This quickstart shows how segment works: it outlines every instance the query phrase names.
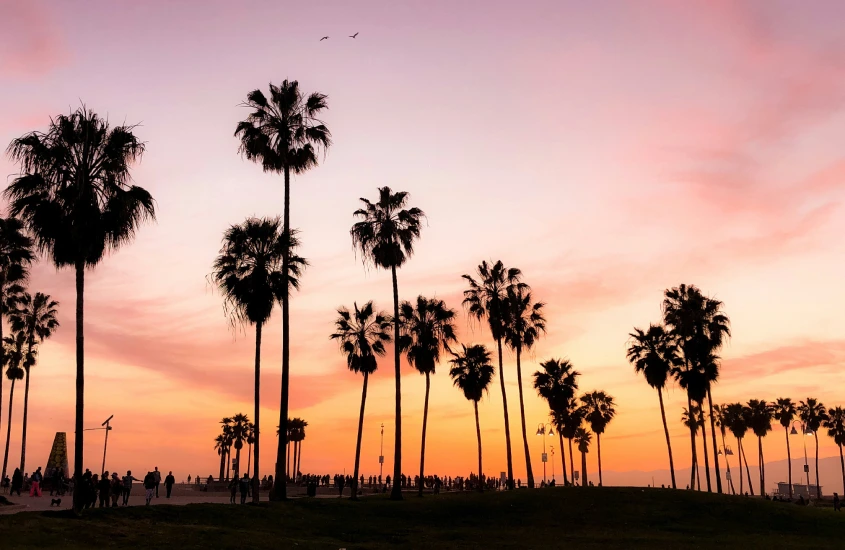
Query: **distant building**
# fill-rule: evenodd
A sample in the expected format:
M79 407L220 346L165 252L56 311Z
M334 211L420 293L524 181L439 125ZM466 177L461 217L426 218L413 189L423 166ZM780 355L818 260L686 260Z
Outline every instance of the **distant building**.
M816 485L796 484L792 484L792 495L795 500L801 496L805 499L815 499L817 496ZM778 488L777 495L781 497L788 498L789 496L789 482L778 482ZM824 497L823 486L819 487L822 497Z

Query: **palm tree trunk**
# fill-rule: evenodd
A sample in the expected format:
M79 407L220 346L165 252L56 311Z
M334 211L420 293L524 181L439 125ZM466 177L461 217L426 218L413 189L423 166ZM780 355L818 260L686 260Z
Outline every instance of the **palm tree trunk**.
M240 479L241 465L240 454L241 450L240 448L236 448L236 464L234 470L234 475L235 479Z
M8 458L10 442L13 399L15 384L16 380L12 379L9 398L9 409L7 417L7 432L4 457L2 469L2 473L0 473L0 479L5 479L6 477Z
M662 395L662 388L657 388L659 399L661 414L667 446L669 457L670 471L672 484L672 488L676 490L676 481L675 477L673 457L669 432L667 423Z
M602 477L601 456L600 433L596 432L597 450L598 465L599 481L599 486L602 487Z
M401 467L401 444L402 440L401 423L401 383L400 360L400 348L398 344L400 331L399 322L399 310L398 283L396 269L395 265L391 267L393 288L394 316L394 335L395 389L395 434L394 457L394 470L393 485L391 491L391 500L402 500L400 479L402 474Z
M225 450L222 450L220 454L221 459L220 466L220 470L219 479L221 482L224 481L225 467L226 454Z
M290 212L290 166L285 162L284 170L283 249L282 271L285 281L285 287L282 297L282 371L279 425L279 437L275 469L276 473L275 479L286 479L282 474L286 448L288 441L289 374L290 368L290 335L289 286L287 282L289 272ZM285 500L287 496L286 483L275 483L270 495L271 500Z
M690 487L695 487L695 475L697 460L696 440L695 433L695 422L693 417L689 427L690 431L691 445L691 460L692 464L691 469ZM690 415L692 416L693 412L691 399L688 393L688 410Z
M287 478L288 480L290 476L291 460L291 442L288 442L286 446L287 446L287 457L285 477L285 481L287 482Z
M299 439L297 446L298 450L297 461L297 473L301 472L301 452L303 440L302 438L300 441Z
M815 448L815 467L816 479L817 499L821 499L821 495L819 481L819 468L818 445L818 429L814 430Z
M712 395L709 386L707 389L707 395L709 406L709 412L711 429L712 449L713 449L714 465L716 480L717 493L722 494L722 484L718 456L718 446L716 436L716 432L715 421L713 413ZM705 450L706 448L706 441L705 443Z
M582 487L587 487L588 485L587 469L586 452L581 451L582 459Z
M701 490L700 471L697 457L696 457L694 465L696 478L697 488L698 491L702 491Z
M762 444L762 437L758 436L758 445L760 472L760 495L762 496L766 494L765 487L765 471L764 458Z
M520 413L526 465L527 482L529 488L534 488L535 484L527 439L527 434L524 409L523 394L521 371L521 346L516 346L516 359L518 383L520 408Z
M291 477L295 484L297 480L297 474L298 470L297 463L297 453L299 442L294 440L293 445L293 462L292 466Z
M25 472L26 447L27 429L28 407L28 398L30 382L30 368L26 368L25 371L26 378L25 387L25 393L22 428L21 453L20 468L21 472Z
M368 373L364 371L364 380L362 392L362 397L359 418L355 460L354 473L351 485L352 494L350 499L357 500L357 490L359 471L360 457L362 437L364 416L368 381Z
M568 437L568 446L570 462L570 477L574 485L575 480L574 471L574 463L572 445L572 439Z
M788 473L789 495L789 499L791 500L793 495L792 478L792 473L791 454L789 438L789 431L787 427L785 427L785 433L787 450L788 462Z
M738 458L738 465L740 476L740 495L742 496L744 493L743 488L744 490L743 481L743 459L742 440L739 438L737 438Z
M841 468L843 480L843 490L845 490L845 458L843 458L843 452L842 445L838 445L839 449L840 457Z
M566 458L562 434L560 430L558 430L560 450L564 480L564 488L569 484L566 465Z
M514 488L514 484L510 435L509 426L509 418L507 406L507 401L506 390L503 373L503 356L501 339L497 339L500 380L503 402L504 417L506 441L507 463L508 480L507 481L508 489L511 490Z
M750 470L749 465L747 461L747 455L744 450L744 446L742 446L742 457L745 463L746 472L747 478L749 485L749 489L751 496L754 496L754 493L752 479L750 475Z
M727 452L727 448L725 442L725 432L723 427L721 433L722 446L725 450L725 459L727 475L731 491L731 494L735 494L735 491L732 477L730 471L730 466L728 457ZM740 465L740 474L741 472L741 463Z
M252 447L250 447L250 458L248 461L248 472L251 465L253 469L252 492L252 500L255 504L259 502L259 473L260 429L260 368L261 352L262 324L260 321L256 326L255 368L254 395L254 432L253 436L255 449L255 459L254 464L250 464L252 452Z
M82 487L82 480L84 457L84 344L84 274L85 264L83 260L77 260L75 267L76 271L76 291L77 297L76 310L76 383L74 459L74 482L76 487ZM73 498L73 509L75 513L80 514L84 506L86 497L84 491L74 491Z
M230 447L227 451L227 455L226 476L226 480L228 481L230 480L231 462L231 449Z
M0 278L0 404L2 404L3 386L3 381L2 368L5 363L5 348L3 344L3 309L5 302L5 296L2 291L4 287L4 281ZM0 424L2 420L2 405L0 405Z
M701 428L702 430L702 440L704 457L705 469L705 474L707 489L708 492L712 492L711 484L711 480L709 466L709 462L708 443L706 435L706 422L702 422ZM703 410L702 411L702 421L703 419ZM703 408L703 404L699 404L702 406L702 410Z
M420 472L419 476L420 480L419 487L419 496L423 496L423 491L425 448L426 437L427 419L429 398L430 380L430 375L427 371L425 374L426 382L426 386L424 406L424 414L422 428L421 450L420 467Z
M477 405L477 401L473 401L474 407L476 425L478 448L478 470L479 482L478 484L480 492L483 492L483 484L481 483L482 477L482 446L480 426Z

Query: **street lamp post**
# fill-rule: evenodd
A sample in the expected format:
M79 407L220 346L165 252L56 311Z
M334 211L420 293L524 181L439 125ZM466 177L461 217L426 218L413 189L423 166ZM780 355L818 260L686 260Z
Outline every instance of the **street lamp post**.
M805 462L804 469L806 475L808 498L810 501L811 495L809 473L809 469L806 446L806 438L803 438L803 446ZM813 431L808 428L805 424L794 421L791 426L790 435L797 435L798 433L794 425L799 424L802 432L805 436L809 436L813 435ZM791 470L791 463L790 465L789 464Z
M735 494L735 491L731 476L729 461L728 456L732 456L734 454L730 447L722 445L723 446L719 446L717 455L721 456L724 455L726 464L726 477L730 484L732 494Z
M549 446L551 452L552 460L551 458L552 470L552 483L555 483L554 463L554 459L555 453L554 444Z
M536 435L543 436L542 457L543 466L544 470L544 478L543 483L546 484L546 464L548 456L545 452L546 446L546 442L545 437L547 432L549 436L554 436L552 425L547 423L539 423Z
M97 428L93 428L85 429L82 431L105 430L106 432L105 437L104 450L101 476L105 471L106 457L108 438L109 431L113 429L110 425L110 422L114 415L112 415L102 423L101 427Z
M379 483L381 483L382 476L383 470L384 457L383 452L383 443L384 429L384 425L382 422L381 427L381 438L380 451L379 460L380 468L379 479Z

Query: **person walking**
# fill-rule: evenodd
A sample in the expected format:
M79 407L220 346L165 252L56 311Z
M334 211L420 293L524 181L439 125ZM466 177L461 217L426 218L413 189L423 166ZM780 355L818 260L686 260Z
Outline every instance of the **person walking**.
M99 500L99 508L109 507L111 486L111 482L109 480L109 472L105 470L101 479L98 484Z
M21 492L23 485L23 475L19 468L16 468L12 476L11 483L11 489L10 496L17 492L18 496L21 496Z
M149 506L155 492L157 488L158 484L156 480L155 472L149 470L143 481L143 483L145 490L145 505Z
M127 475L123 476L122 504L127 507L130 494L132 489L133 481L142 481L132 476L131 471L127 471Z
M159 487L161 480L161 474L159 471L157 466L156 466L153 473L155 481L155 497L159 499Z
M113 472L111 478L110 485L111 507L118 507L118 502L123 490L123 485L119 477L117 472Z
M232 479L229 483L228 487L230 491L230 504L235 504L235 501L239 483L237 479Z
M30 497L34 496L41 497L42 493L40 485L43 479L43 476L41 472L41 467L38 467L35 473L31 476L30 481Z
M167 500L171 498L171 493L173 486L176 482L171 470L165 479L166 496Z
M249 492L250 480L247 474L245 472L243 476L239 482L239 488L241 500L240 503L245 504Z

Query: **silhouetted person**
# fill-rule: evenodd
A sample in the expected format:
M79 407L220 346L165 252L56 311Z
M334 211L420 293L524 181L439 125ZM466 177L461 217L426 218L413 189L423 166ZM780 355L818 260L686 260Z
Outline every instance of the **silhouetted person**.
M840 511L841 505L838 493L834 493L833 503L834 511Z
M161 480L161 475L159 471L158 472L158 467L156 466L153 473L155 481L155 497L158 498L159 496L159 487Z
M109 480L109 472L105 471L102 478L98 483L99 503L99 508L109 507L110 494L111 488L111 483Z
M152 471L148 471L144 478L143 483L145 490L145 505L149 506L152 499L155 493L157 485L155 473Z
M345 476L339 476L337 481L337 485L339 493L339 497L342 497L342 495L345 485Z
M113 472L112 475L110 484L111 484L110 490L111 502L111 507L117 507L119 499L123 491L123 485L117 473L118 472Z
M247 474L245 473L239 482L240 497L240 503L245 505L250 485L250 480Z
M190 474L187 477L187 483L190 484L191 482L191 480L192 478Z
M171 495L172 488L175 483L175 479L173 475L171 470L165 479L166 498L170 499Z
M804 505L805 503L803 496L804 495L799 495L798 505Z
M36 471L30 479L31 484L30 489L30 497L35 496L39 497L42 496L42 493L40 485L43 479L41 472L41 467L38 467Z
M131 471L127 471L127 475L123 477L122 504L127 507L128 501L131 492L133 481L142 481L132 476Z
M238 487L238 479L232 479L229 483L228 487L230 492L230 504L235 504Z
M21 490L23 486L23 475L20 469L16 468L12 476L11 483L11 494L17 492L18 496L21 496Z

